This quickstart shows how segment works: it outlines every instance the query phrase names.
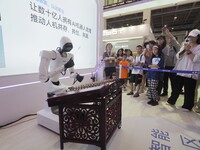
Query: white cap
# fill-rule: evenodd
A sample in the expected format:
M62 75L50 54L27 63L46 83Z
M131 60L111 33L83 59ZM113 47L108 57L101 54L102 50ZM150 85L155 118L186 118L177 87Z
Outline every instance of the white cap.
M153 48L155 48L159 49L160 48L156 45L154 45Z
M189 38L189 36L196 37L200 34L200 30L196 29L195 29L191 31L188 36Z

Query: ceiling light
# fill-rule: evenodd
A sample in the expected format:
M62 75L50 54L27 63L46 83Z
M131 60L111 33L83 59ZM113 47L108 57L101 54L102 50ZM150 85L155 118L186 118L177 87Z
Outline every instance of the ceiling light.
M175 20L178 18L175 16L174 19Z

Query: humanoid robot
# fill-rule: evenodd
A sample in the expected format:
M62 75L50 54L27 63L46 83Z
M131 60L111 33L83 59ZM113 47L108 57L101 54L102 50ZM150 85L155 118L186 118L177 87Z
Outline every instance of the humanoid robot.
M57 94L67 92L68 88L67 86L63 84L59 81L59 78L62 74L63 76L65 75L67 70L69 71L70 75L70 77L74 78L74 81L79 81L80 83L83 79L83 76L81 76L77 73L74 73L74 67L73 54L69 53L73 48L73 45L70 39L69 38L64 36L60 40L60 47L59 47L55 50L50 51L44 50L43 50L40 52L41 60L39 68L39 78L41 82L46 83L48 84L47 95L49 97L50 97ZM58 113L57 110L57 108L52 108L52 112L56 114Z

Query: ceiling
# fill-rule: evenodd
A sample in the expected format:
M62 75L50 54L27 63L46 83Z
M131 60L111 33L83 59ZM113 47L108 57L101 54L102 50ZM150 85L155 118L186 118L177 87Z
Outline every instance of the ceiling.
M200 2L192 2L194 3L190 3L181 5L176 5L172 7L163 8L157 9L151 11L151 26L154 34L155 33L161 33L161 29L166 25L172 31L189 31L195 28L196 28L200 29ZM107 29L117 28L129 26L134 25L139 25L145 23L145 20L143 20L143 12L139 12L141 13L136 13L107 19Z

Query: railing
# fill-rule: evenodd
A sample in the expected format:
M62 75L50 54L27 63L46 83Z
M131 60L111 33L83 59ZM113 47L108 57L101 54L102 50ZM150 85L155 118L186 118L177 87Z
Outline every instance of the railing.
M110 8L119 6L127 4L136 2L141 1L143 0L104 0L104 9L109 9Z

